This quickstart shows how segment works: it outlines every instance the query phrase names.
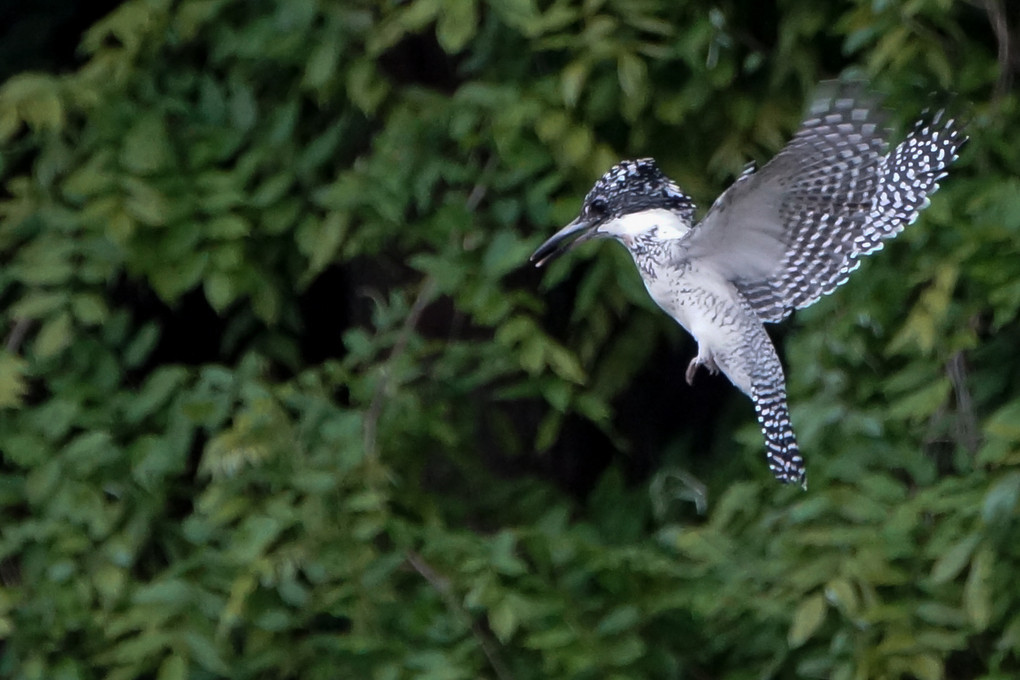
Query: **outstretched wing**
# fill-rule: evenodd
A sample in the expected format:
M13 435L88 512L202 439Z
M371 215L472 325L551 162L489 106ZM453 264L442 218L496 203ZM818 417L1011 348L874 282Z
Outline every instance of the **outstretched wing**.
M688 255L733 282L763 322L779 321L795 309L805 307L842 284L859 264L859 258L882 247L882 241L898 234L925 206L963 140L951 120L943 122L940 113L929 123L919 122L905 141L886 154L887 134L877 102L861 95L857 86L829 86L830 92L817 98L792 141L758 172L745 175L723 193L688 238Z

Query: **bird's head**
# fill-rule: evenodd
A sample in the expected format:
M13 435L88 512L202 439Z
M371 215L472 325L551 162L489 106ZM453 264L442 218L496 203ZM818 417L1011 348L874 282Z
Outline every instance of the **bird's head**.
M541 266L582 242L596 238L614 237L631 249L644 238L653 237L661 239L678 238L691 228L695 204L662 172L652 158L619 162L603 175L585 197L579 216L540 246L529 259L537 266Z

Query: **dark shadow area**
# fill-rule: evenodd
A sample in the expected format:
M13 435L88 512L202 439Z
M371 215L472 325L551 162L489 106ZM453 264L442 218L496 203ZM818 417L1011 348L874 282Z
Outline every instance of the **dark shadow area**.
M39 0L32 2L21 0L2 0L0 4L0 83L16 73L29 70L62 73L77 67L83 61L77 53L82 33L120 4L122 0L93 0L89 2L77 2L66 0Z

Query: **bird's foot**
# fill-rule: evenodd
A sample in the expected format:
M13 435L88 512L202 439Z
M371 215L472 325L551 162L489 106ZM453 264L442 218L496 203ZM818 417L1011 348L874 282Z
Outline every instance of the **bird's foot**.
M699 366L703 365L709 370L710 374L715 375L720 371L712 356L704 356L699 355L694 358L690 362L685 373L686 382L692 387L693 381Z

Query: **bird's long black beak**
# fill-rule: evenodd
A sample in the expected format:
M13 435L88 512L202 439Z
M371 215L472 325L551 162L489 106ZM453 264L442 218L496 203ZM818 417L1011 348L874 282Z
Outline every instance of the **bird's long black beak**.
M530 260L536 267L540 267L579 244L590 239L596 235L595 223L578 217L547 240L531 255Z

